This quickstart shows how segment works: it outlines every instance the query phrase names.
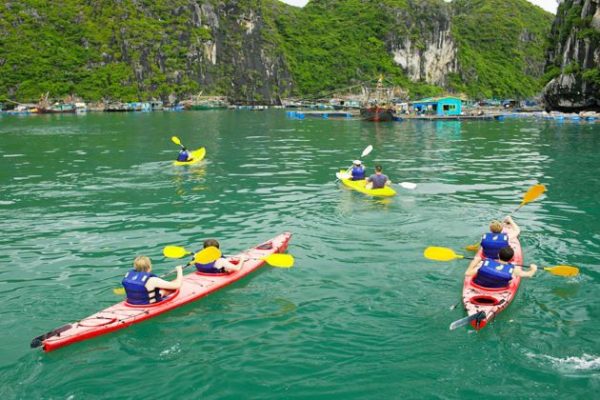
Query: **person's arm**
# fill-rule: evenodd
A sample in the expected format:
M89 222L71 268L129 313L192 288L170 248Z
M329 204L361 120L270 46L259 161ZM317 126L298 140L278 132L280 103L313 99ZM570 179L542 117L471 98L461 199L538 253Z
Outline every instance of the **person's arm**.
M227 259L225 258L221 258L216 261L215 266L217 268L223 268L228 272L232 272L241 270L246 260L246 257L242 256L240 257L239 258L239 263L235 264L231 262Z
M176 290L180 288L182 284L183 279L182 266L176 266L177 275L176 279L172 281L166 281L158 277L151 277L148 281L147 286L149 290L153 290L157 288L162 289L172 290Z
M504 219L504 223L509 229L509 230L514 237L518 237L520 234L520 228L514 221L510 215Z
M393 182L389 179L390 178L386 176L386 180L385 185L391 185L392 183Z
M478 270L480 266L480 264L482 260L480 256L476 255L470 263L466 271L465 272L465 276L473 276Z
M516 276L525 277L529 278L534 276L538 268L539 267L535 264L531 264L528 271L523 271L522 267L520 266L516 266L514 271L513 272L513 276Z

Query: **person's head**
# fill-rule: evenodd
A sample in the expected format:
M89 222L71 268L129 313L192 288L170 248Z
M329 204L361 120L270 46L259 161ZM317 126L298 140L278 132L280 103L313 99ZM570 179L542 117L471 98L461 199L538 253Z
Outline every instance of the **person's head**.
M354 166L361 166L362 164L361 160L354 160L353 163Z
M499 259L504 262L508 262L512 259L514 255L514 251L510 246L506 246L506 247L501 248L499 252Z
M382 171L382 166L380 165L376 165L375 168L375 172L377 173L381 173Z
M216 247L218 250L219 246L219 242L217 240L213 239L208 239L204 241L203 246L204 248L211 247Z
M146 256L137 256L134 261L133 264L134 270L138 272L150 272L152 268L151 262L149 258Z
M497 220L493 220L490 224L490 231L493 233L501 233L503 228L503 226L501 222Z

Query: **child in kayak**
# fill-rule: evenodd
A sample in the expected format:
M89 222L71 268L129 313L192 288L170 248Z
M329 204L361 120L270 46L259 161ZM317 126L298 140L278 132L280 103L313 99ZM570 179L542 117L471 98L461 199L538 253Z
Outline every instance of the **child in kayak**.
M183 146L181 146L181 149L178 155L177 160L177 161L182 162L192 161L191 160L191 155L189 151Z
M499 250L499 256L497 260L487 259L481 261L473 267L470 266L465 273L466 277L476 275L473 281L475 284L488 288L500 288L508 286L512 278L517 276L524 277L530 277L534 276L538 268L536 264L531 264L529 270L525 272L521 266L510 263L514 255L514 251L510 246L506 246Z
M160 302L169 293L180 288L182 284L182 266L176 266L177 278L171 282L166 281L151 273L152 269L152 265L150 259L145 256L137 256L133 264L134 268L128 272L122 282L126 293L128 303L138 305L154 303Z
M375 174L372 175L366 178L367 182L366 187L368 189L375 189L382 188L387 185L391 185L391 182L387 176L382 173L382 165L375 165Z
M353 162L353 166L351 169L351 176L352 174L351 180L355 181L358 180L364 180L365 178L365 168L360 160L356 160Z
M226 257L222 257L214 261L206 264L196 263L195 265L198 272L211 274L210 273L220 274L225 273L229 273L241 270L246 259L245 257L240 257L238 264L230 262ZM206 239L203 244L203 248L211 247L215 247L218 249L220 246L218 241L214 239Z
M480 257L479 252L469 264L468 269L472 269L481 262L483 258L488 258L494 260L498 259L500 249L510 245L510 240L518 237L520 233L520 229L511 216L507 216L503 222L496 220L491 221L489 228L490 232L484 234L480 243L483 257Z

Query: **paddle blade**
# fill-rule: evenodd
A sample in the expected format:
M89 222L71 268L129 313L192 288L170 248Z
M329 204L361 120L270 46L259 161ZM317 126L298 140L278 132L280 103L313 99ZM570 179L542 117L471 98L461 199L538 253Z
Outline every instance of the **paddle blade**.
M424 252L424 257L432 260L441 261L448 261L463 258L463 256L455 253L452 249L443 247L427 247Z
M125 294L125 289L122 287L118 288L114 288L113 290L113 292L115 295L124 296Z
M579 270L577 267L562 265L557 265L559 266L549 267L545 267L544 270L554 275L562 276L567 277L577 276L579 274Z
M373 148L373 146L372 145L368 145L363 151L361 155L361 159L362 158L366 156L372 152Z
M476 243L474 244L465 246L465 248L467 251L471 251L475 252L479 250L480 244L481 243Z
M294 260L293 256L289 254L284 254L276 253L268 256L262 259L271 266L275 267L284 268L291 268L294 264Z
M181 258L191 253L186 250L185 248L177 246L166 246L163 250L163 255L168 258Z
M172 136L171 139L172 142L177 145L181 145L181 142L179 138L175 136Z
M199 252L195 253L194 260L195 263L206 264L213 262L220 258L222 253L218 248L211 246L205 248Z
M536 184L528 190L526 194L525 194L522 202L521 205L524 205L538 198L542 194L546 191L546 187L542 184Z
M404 188L407 189L412 190L416 188L418 186L414 183L408 182L401 182L399 185Z

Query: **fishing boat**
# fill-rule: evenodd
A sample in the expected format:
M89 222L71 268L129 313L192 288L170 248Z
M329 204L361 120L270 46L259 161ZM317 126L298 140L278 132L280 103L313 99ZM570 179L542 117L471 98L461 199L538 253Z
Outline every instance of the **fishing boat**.
M388 89L383 86L383 76L380 76L375 87L375 94L373 99L370 98L370 91L364 87L363 90L366 94L367 99L364 106L360 110L360 114L363 120L377 122L391 121L394 120L395 109L394 108L389 100L391 98L392 90Z

